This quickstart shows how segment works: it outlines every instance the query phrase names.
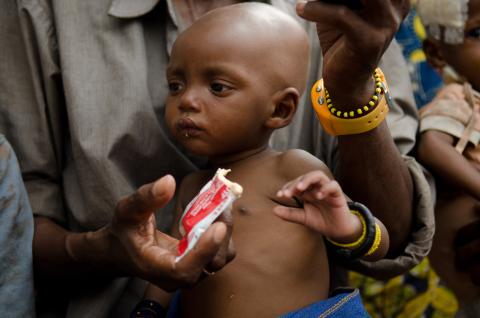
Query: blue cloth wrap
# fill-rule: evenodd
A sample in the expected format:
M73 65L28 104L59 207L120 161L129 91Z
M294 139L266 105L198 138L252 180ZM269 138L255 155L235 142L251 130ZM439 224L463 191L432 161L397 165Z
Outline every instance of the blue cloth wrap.
M322 317L335 318L365 318L370 317L363 305L358 289L339 289L334 292L330 298L315 303L295 311L290 312L280 316L279 318L318 318ZM180 317L178 309L179 305L180 294L178 291L170 304L167 318L175 318Z

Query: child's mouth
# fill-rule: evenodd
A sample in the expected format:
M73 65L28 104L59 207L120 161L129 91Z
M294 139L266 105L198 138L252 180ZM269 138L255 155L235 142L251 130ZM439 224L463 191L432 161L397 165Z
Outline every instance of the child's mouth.
M201 129L197 126L193 120L187 117L185 117L180 119L177 123L177 129L180 134L181 135L187 138L191 137L195 137L199 135L201 133Z

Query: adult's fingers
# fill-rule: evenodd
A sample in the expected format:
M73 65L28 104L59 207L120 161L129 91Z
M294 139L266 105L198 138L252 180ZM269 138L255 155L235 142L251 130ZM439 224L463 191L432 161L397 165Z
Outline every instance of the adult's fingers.
M177 253L178 240L160 231L156 231L155 236L155 240L157 244L149 246L145 249L137 252L142 255L137 254L137 258L141 264L140 265L142 277L147 280L151 280L159 286L161 286L158 281L162 281L166 283L171 281L177 279L177 275L175 267L175 260ZM165 279L166 276L169 279Z
M213 258L204 268L209 272L216 272L220 270L228 263L235 258L236 254L233 241L232 239L226 239L222 244Z
M193 284L200 276L203 270L213 259L226 239L228 239L227 226L221 222L216 222L210 226L206 232L200 238L196 246L183 257L176 265L176 271L181 276L186 277L187 283Z
M411 1L409 0L392 0L393 5L395 8L399 18L401 23L409 13L411 9Z
M212 260L205 268L210 272L216 272L222 268L230 261L235 257L235 251L232 238L233 227L233 223L232 206L229 206L219 217L215 222L221 222L225 224L227 228L227 234L220 247L217 253Z
M175 189L175 179L170 175L166 175L153 183L147 184L142 186L134 193L120 200L116 207L115 216L116 221L123 224L134 225L140 224L146 221L152 214L156 210L166 205L172 199Z
M368 25L359 15L345 6L329 4L319 1L298 1L296 8L297 14L301 17L309 21L327 25L334 26L342 30L348 37L359 38L366 29Z
M364 0L364 3L366 12L375 13L370 15L372 21L375 21L380 24L385 23L390 23L394 22L396 26L399 26L401 22L408 13L410 9L410 0ZM377 18L381 16L381 19Z

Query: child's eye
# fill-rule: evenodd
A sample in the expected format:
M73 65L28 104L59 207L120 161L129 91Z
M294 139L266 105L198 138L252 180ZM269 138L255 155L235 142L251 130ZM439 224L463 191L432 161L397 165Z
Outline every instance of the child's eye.
M224 84L220 83L211 83L210 86L211 91L215 93L224 93L227 91L232 89L232 88Z
M466 36L471 38L480 39L480 28L476 28L474 29L469 30L466 32Z
M168 84L170 93L176 93L180 91L183 87L183 85L181 83L177 82L171 82Z

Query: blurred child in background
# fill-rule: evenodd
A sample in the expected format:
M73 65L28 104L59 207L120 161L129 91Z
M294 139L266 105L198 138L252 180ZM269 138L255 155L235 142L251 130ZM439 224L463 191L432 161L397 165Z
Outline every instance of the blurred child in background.
M455 235L461 227L479 219L480 181L480 115L479 111L480 67L480 0L418 0L418 12L427 31L428 36L424 43L424 49L428 61L443 77L445 85L431 102L421 110L420 138L418 151L419 159L434 173L437 187L436 218L436 231L432 251L429 258L432 265L439 275L454 292L459 300L460 306L458 317L478 317L480 313L480 288L474 285L469 275L462 272L462 264L455 264L455 245L461 243L455 241Z

